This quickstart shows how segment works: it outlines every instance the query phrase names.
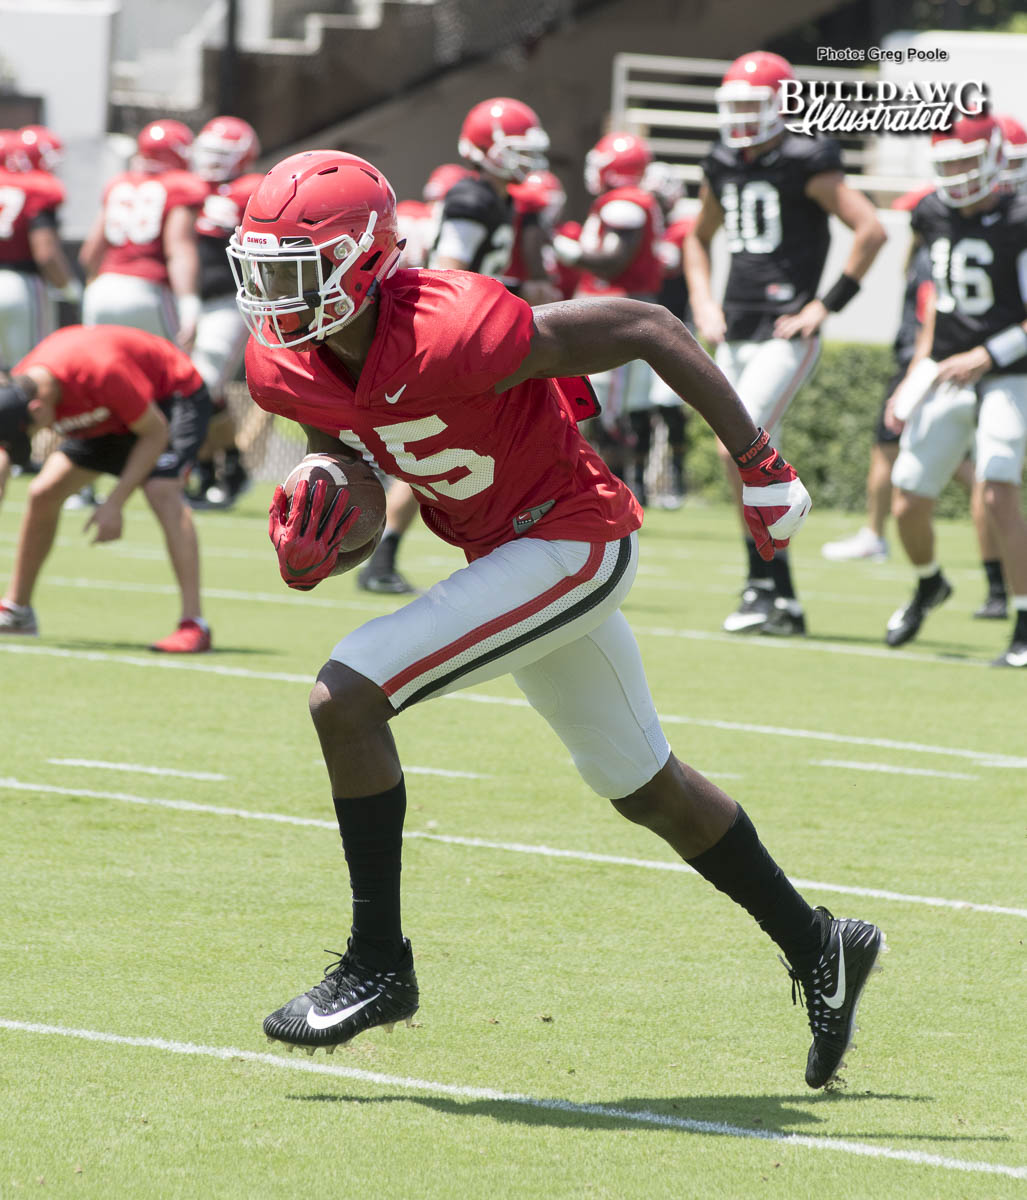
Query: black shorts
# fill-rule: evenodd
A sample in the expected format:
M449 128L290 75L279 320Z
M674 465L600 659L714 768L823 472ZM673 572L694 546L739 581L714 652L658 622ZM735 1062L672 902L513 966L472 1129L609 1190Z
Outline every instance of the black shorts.
M887 402L906 374L907 366L901 366L891 378L886 388L878 417L875 433L875 444L896 444L899 440L901 435L889 429L884 423L884 418Z
M157 405L167 418L169 426L169 444L158 460L148 478L175 478L183 476L195 462L197 453L204 440L211 413L211 400L205 384L188 396L176 394L159 401ZM58 447L75 465L87 470L117 476L121 475L131 451L137 440L136 435L129 432L103 435L92 438L69 438Z

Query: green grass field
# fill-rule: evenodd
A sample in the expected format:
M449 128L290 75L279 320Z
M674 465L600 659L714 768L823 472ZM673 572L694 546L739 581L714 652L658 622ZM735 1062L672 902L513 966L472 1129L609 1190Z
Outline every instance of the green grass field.
M855 528L851 516L814 513L793 552L811 632L802 643L721 634L740 582L740 546L729 510L697 507L647 517L639 576L627 605L674 750L743 801L771 850L813 903L880 923L891 949L866 991L843 1088L814 1094L802 1082L809 1032L773 946L743 914L582 785L555 738L506 679L407 712L393 726L409 777L404 920L414 946L423 1003L413 1028L370 1032L332 1057L289 1055L265 1042L259 1024L268 1011L314 983L348 930L348 883L306 698L309 682L340 635L395 602L358 593L352 579L330 580L308 596L288 593L266 540L266 485L234 512L198 517L215 654L167 661L144 649L177 620L177 603L155 520L133 503L122 543L90 549L78 513L67 513L36 599L43 637L0 644L3 707L0 1040L0 1196L291 1198L307 1195L462 1198L665 1197L1000 1198L1027 1192L1025 983L1027 771L1027 675L985 666L1008 642L1009 626L970 620L984 592L969 527L942 525L940 551L957 593L903 652L882 644L885 620L912 588L900 553L884 564L832 565L820 559L820 543ZM402 568L424 586L462 561L418 528L403 547ZM25 494L16 480L0 513L0 575L8 574Z

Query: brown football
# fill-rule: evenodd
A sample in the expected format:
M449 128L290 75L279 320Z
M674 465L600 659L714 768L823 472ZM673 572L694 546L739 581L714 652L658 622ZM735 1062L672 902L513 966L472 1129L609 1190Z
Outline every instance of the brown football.
M323 479L327 483L329 504L336 492L344 488L349 494L345 502L348 509L354 506L360 509L360 514L341 542L339 562L333 574L340 574L351 569L369 556L380 539L384 526L386 502L384 489L372 467L362 461L351 461L338 454L317 452L306 455L285 480L283 487L290 500L300 480L308 479L311 493L315 484ZM367 552L358 556L359 551Z

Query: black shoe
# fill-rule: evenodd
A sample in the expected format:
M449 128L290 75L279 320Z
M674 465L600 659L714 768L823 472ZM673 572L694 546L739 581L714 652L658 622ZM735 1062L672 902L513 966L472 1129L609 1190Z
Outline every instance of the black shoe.
M416 589L397 570L379 571L370 567L366 567L358 573L357 579L358 585L361 589L369 592L399 595L416 593Z
M772 584L750 581L742 593L741 602L737 610L726 617L723 623L723 631L743 633L758 632L768 619L774 608L775 593Z
M210 506L206 494L215 484L216 479L214 466L212 462L197 463L190 473L186 483L185 498L190 507L197 509L204 509Z
M855 919L835 919L826 909L818 908L828 922L828 936L818 962L808 974L800 974L786 964L792 983L793 1004L802 995L807 1011L813 1040L808 1053L805 1080L810 1088L820 1088L830 1083L844 1064L842 1060L854 1034L856 1013L863 989L871 972L879 968L878 957L887 948L882 931L873 924Z
M801 609L797 612L792 611L787 600L779 598L774 601L774 606L766 620L758 630L761 635L784 637L806 636L806 629L804 615Z
M1008 649L999 657L992 661L991 666L1002 667L1027 668L1027 640L1018 640L1014 639Z
M326 970L323 980L313 988L266 1017L262 1026L269 1040L283 1041L290 1052L296 1046L303 1046L310 1055L319 1047L332 1054L336 1046L375 1026L385 1026L389 1032L400 1019L408 1023L418 1008L419 996L409 941L404 940L404 953L398 965L386 972L367 967L354 957L350 949Z
M1007 616L1007 599L1005 594L989 594L985 601L973 614L974 619L987 619L1004 620Z
M927 579L921 579L910 603L903 608L896 611L888 621L885 638L886 644L892 647L898 647L913 639L919 631L927 612L941 604L951 596L953 588L940 571Z

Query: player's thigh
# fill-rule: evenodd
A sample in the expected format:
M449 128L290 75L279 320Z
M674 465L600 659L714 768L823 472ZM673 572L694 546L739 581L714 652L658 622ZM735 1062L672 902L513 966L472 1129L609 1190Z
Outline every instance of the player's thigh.
M976 409L976 391L972 388L938 387L914 411L904 426L891 476L893 486L914 494L931 498L937 498L973 444Z
M98 276L88 284L83 294L82 309L82 324L87 325L116 324L139 329L172 340L178 331L178 320L172 293L166 285L133 276L106 273Z
M54 328L54 307L47 295L44 283L39 277L28 272L0 269L0 365L11 366L19 361Z
M513 672L589 632L617 610L632 584L637 564L637 534L618 541L596 544L526 538L509 542L435 584L426 593L396 611L362 625L337 643L330 657L380 685L396 710Z
M1019 485L1022 479L1027 441L1027 375L1012 374L994 377L979 384L980 403L975 444L976 478L982 480Z
M515 673L513 677L533 707L545 719L569 751L582 778L595 792L611 800L629 795L648 782L665 764L670 752L653 703L636 640L622 612L612 613L600 626Z
M32 480L29 486L29 496L45 503L59 503L95 479L98 472L78 463L61 448L48 455L38 473Z
M764 428L775 442L781 422L792 401L815 368L820 356L820 339L814 337L805 339L772 338L760 343L748 344L756 348L745 355L743 368L733 385L756 426Z
M248 335L248 331L236 304L234 296L212 298L203 302L191 358L213 396L219 395L234 377L241 363Z

